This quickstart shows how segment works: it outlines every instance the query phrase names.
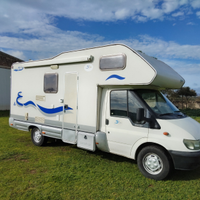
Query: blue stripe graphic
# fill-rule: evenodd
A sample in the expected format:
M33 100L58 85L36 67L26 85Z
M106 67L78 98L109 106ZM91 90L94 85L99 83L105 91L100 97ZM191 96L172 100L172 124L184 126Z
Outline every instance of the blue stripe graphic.
M37 106L33 103L35 102L29 101L25 103L24 102L24 106L33 105L35 107Z
M21 71L25 68L21 67L16 68L18 69L14 69L14 71Z
M23 106L23 104L18 101L18 99L24 97L20 95L22 92L19 92L18 95L17 99L16 97L16 102L19 106Z
M63 111L63 108L65 107L62 106L54 108L46 108L41 106L37 104L37 106L36 105L34 102L30 101L27 102L23 104L18 101L18 99L24 97L20 94L23 92L19 92L17 97L16 100L17 105L22 106L26 106L31 105L35 107L37 107L44 113L49 114L55 114ZM68 109L64 109L65 110L74 110L70 107L66 108Z
M55 108L45 108L37 104L37 105L41 111L47 114L55 114L63 111L63 106L62 106ZM64 110L74 110L72 108L68 107L68 108Z
M126 78L121 76L114 74L110 76L106 79L106 81L110 79L115 78L119 80L124 80Z

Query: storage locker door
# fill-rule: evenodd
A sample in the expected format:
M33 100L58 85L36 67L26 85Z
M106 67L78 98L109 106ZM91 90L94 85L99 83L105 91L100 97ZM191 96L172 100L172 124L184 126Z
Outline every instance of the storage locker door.
M65 76L65 86L64 105L64 110L63 125L63 129L62 140L65 142L71 143L75 144L77 140L77 108L78 88L78 76L76 72L72 73L66 73Z

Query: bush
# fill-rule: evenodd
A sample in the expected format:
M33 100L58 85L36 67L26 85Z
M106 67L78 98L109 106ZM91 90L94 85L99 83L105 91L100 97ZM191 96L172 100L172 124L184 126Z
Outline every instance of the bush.
M186 108L188 109L181 109L181 113L182 112L187 115L190 116L200 116L200 109L192 109Z

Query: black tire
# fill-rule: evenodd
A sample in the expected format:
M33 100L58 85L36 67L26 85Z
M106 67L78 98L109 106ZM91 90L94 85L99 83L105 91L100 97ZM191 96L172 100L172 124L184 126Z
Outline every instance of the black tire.
M31 132L31 138L34 145L38 146L42 146L46 145L48 138L42 135L39 129L37 128L33 128Z
M158 146L148 146L146 147L145 147L140 151L138 155L137 160L138 167L141 172L145 177L157 180L162 180L166 178L170 173L172 169L172 164L171 160L168 156L166 152L160 147Z

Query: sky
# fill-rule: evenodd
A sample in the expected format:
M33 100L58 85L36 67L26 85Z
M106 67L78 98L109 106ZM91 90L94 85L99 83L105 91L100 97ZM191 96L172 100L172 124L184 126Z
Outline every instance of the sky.
M62 52L104 45L114 43L120 43L125 44L136 50L140 50L148 55L163 61L179 73L186 81L184 87L188 86L200 94L200 0L0 0L0 51L4 52L24 60L35 60L52 57Z

